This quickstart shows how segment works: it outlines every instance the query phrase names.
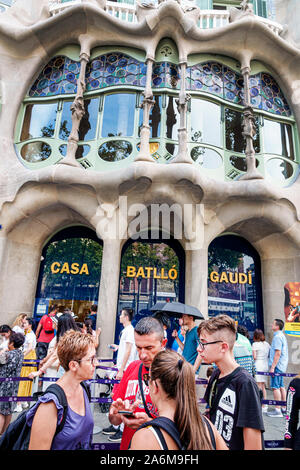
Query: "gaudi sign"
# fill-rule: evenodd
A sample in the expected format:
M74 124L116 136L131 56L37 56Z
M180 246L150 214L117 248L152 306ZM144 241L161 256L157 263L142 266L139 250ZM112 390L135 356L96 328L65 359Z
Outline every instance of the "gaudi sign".
M216 283L220 283L225 282L223 283L240 284L252 284L252 274L250 270L248 273L228 272L223 272L219 273L213 270L210 274L210 281Z
M53 262L50 267L52 274L62 274L64 273L77 275L75 274L83 275L81 274L89 275L89 272L87 264L85 263L81 265L78 263L73 263L69 265L68 261L64 263L57 262Z
M159 271L157 267L140 267L136 268L135 266L127 266L126 277L139 278L150 279L148 278L161 279L168 279L173 280L177 279L178 273L174 266L170 269L161 268Z

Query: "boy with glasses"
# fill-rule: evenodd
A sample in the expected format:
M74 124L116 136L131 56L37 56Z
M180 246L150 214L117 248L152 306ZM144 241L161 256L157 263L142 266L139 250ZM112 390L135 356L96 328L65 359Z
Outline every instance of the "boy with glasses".
M210 378L204 397L209 406L209 416L228 446L230 450L262 450L263 446L262 434L264 429L259 392L256 382L249 372L238 365L234 358L233 349L236 339L236 326L234 320L226 315L218 315L202 322L198 328L199 342L198 351L203 361L208 364L215 363L217 367Z

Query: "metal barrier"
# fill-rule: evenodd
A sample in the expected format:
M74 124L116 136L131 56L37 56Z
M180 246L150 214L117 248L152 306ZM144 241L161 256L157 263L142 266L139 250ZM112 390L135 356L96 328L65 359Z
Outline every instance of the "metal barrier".
M0 377L0 382L33 381L32 394L33 395L38 391L39 381L46 382L46 381L55 382L59 379L56 377L37 377L33 379L30 379L26 377L14 377L4 378ZM12 396L8 397L0 397L0 402L36 402L37 398L33 396L22 397L23 396ZM119 450L119 444L111 443L95 443L91 445L93 450ZM284 440L266 440L264 443L266 449L278 449L284 447ZM104 378L98 379L94 378L86 381L89 384L117 384L121 381L112 379ZM100 403L104 403L108 404L113 402L112 398L105 398L92 396L90 400L90 404ZM293 378L298 374L285 373L255 372L258 375L282 376ZM284 401L268 400L262 400L261 404L285 406L286 402ZM117 371L117 368L113 367L108 367L99 365L95 368L110 371ZM207 385L209 381L206 379L196 379L196 384ZM36 365L39 361L28 360L28 363L25 359L23 365L29 366L30 365ZM99 359L99 363L109 362L113 362L111 359ZM207 402L203 399L199 399L197 403L202 404Z

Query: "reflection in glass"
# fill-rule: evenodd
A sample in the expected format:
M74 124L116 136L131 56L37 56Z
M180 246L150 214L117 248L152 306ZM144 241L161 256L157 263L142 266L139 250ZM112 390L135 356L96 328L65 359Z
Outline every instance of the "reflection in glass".
M109 162L113 162L122 160L126 158L131 154L132 150L132 146L130 142L123 140L114 140L103 143L100 147L98 151L99 156L104 160Z
M85 113L80 122L79 131L79 140L82 141L87 140L91 140L95 138L99 105L99 98L94 99L90 99L84 100ZM72 127L72 115L71 108L72 102L64 102L63 106L59 136L63 140L67 140L70 135Z
M226 145L226 149L232 151L241 153L245 152L246 145L246 141L243 135L243 113L227 108L225 108L225 127ZM256 128L256 132L254 136L254 142L253 140L254 149L256 153L260 153L260 149L259 128L258 119L256 116L255 120Z
M161 95L155 95L153 96L154 104L150 112L149 118L150 132L150 139L151 137L155 138L160 137L161 114ZM140 134L141 127L143 124L143 108L141 108L139 123L139 136Z
M134 118L136 99L135 94L129 94L121 93L119 94L113 94L105 96L104 110L103 114L102 137L123 136L132 136L134 128Z
M35 141L37 142L31 142L27 144L23 145L22 149L21 150L21 154L22 158L28 162L32 163L39 162L43 161L50 157L51 153L51 147L47 144L45 142L39 141Z
M178 111L175 100L175 97L171 96L167 97L166 119L166 137L171 139L174 140L178 140L178 131L180 120L179 112Z
M279 158L274 158L269 160L266 164L266 167L267 171L271 177L282 182L289 178L293 175L293 168L291 164Z
M52 103L38 104L30 104L26 106L25 114L23 124L21 135L21 141L33 138L40 137L53 137L55 129L56 116L57 110L57 102Z
M212 149L207 148L199 146L192 148L191 155L191 157L195 162L200 164L203 168L210 169L216 169L222 166L223 162L222 158L217 152Z
M264 137L264 149L266 153L281 155L290 158L294 160L293 140L292 131L292 127L288 124L272 121L264 118L264 125L263 129Z
M221 137L221 107L218 105L204 100L196 99L192 99L191 106L191 139L193 142L206 143L220 147L222 146Z
M165 155L167 156L164 158L169 159L171 154L173 157L177 152L178 145L171 143L166 143L166 147L165 145L167 151L169 155Z

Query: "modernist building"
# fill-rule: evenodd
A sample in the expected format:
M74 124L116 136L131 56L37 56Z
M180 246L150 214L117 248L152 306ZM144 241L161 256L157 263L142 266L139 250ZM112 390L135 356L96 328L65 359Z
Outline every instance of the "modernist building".
M155 301L176 299L198 307L205 316L225 312L247 327L252 335L255 328L262 328L270 341L273 318L287 319L298 301L297 283L300 279L300 193L299 189L300 59L298 32L294 25L293 1L252 0L183 0L114 2L110 0L19 0L0 2L6 10L0 16L0 73L1 79L0 182L0 313L1 323L10 323L22 311L39 318L54 303L70 307L82 319L93 302L98 304L98 324L102 327L100 355L109 355L107 344L113 342L118 330L117 313L124 304L135 308L136 319L147 314ZM299 370L300 342L296 315L291 328L296 336L289 336L290 372Z

